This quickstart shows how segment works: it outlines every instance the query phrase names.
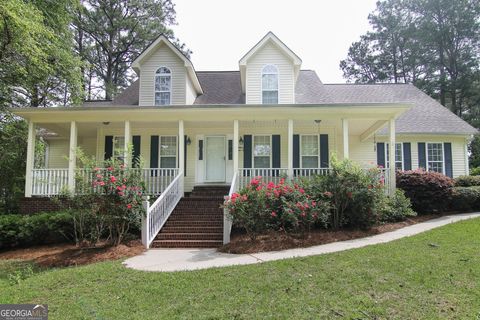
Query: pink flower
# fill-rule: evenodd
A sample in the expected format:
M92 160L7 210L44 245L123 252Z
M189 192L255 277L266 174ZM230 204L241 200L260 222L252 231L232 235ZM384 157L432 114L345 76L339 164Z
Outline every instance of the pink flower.
M301 194L304 194L305 192L303 188L300 188L299 191Z
M122 185L121 187L122 189L126 189L126 185Z
M107 170L109 171L113 171L113 168L112 167L108 167Z
M247 201L248 199L247 195L243 195L242 198L243 201Z
M285 179L283 178L281 178L279 184L279 185L283 185L285 183Z
M103 177L101 174L97 174L96 176L98 179L102 179Z
M313 208L314 207L316 206L316 202L314 201L313 200L311 204Z
M101 169L97 167L96 168L95 166L94 171L100 171Z
M127 209L131 209L132 208L132 204L127 204Z
M325 194L324 195L327 197L331 198L333 195L331 192L327 191L323 193Z
M118 191L122 191L122 189L119 185L117 188Z
M272 211L271 214L272 217L277 217L277 213L274 211Z
M273 182L269 182L267 186L267 189L271 190L272 189L276 186L275 185Z
M104 181L101 181L98 183L100 186L104 186L105 185Z
M124 193L122 192L118 192L119 197L120 196L124 196Z
M256 189L257 191L261 191L262 190L262 186L259 185Z
M111 176L110 179L111 182L114 183L118 180L114 177L116 176Z
M258 180L255 178L253 178L250 182L251 185L253 186L257 186L259 184L259 180Z

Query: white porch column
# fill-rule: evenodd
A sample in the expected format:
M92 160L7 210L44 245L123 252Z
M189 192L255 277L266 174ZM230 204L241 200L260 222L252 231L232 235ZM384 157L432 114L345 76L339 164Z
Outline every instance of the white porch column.
M178 124L178 128L179 132L178 131L179 141L179 162L178 160L179 171L183 171L185 167L184 165L185 161L184 144L184 122L183 120L179 120Z
M343 141L343 157L344 159L348 159L349 157L349 130L348 119L342 119L342 123Z
M288 123L288 158L287 162L288 176L291 180L292 179L294 174L293 169L293 136L294 132L293 125L293 120L289 118Z
M33 122L29 120L28 127L27 149L26 162L26 168L25 191L25 197L31 197L32 195L33 174L32 171L34 168L35 141L36 134L35 131L35 126Z
M129 152L128 153L131 142L131 129L130 122L131 121L127 120L124 125L124 161L127 168L131 167L130 166L131 158L131 152Z
M396 187L395 159L395 142L396 144L395 135L395 119L390 119L389 122L389 150L390 166L389 170L390 194L392 197L395 193Z
M233 133L233 174L234 174L238 173L239 165L239 122L238 120L234 120L233 125L234 132Z
M69 163L68 172L68 185L70 192L74 193L75 191L75 178L76 164L77 134L77 125L75 121L71 121L70 126L70 139L69 154L69 158L68 165Z

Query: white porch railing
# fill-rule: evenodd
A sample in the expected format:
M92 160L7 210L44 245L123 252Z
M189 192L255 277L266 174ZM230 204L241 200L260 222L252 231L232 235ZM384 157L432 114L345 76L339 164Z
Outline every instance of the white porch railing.
M388 168L381 168L380 171L380 175L379 177L380 181L383 181L385 189L385 193L388 195L390 195L391 191L390 180L390 173L389 175L390 169Z
M268 183L271 182L278 184L282 178L287 178L288 174L288 169L284 168L243 168L238 170L238 189L241 189L247 185L255 177L262 176L262 182Z
M228 244L230 241L230 237L232 225L232 220L229 214L229 210L226 208L224 208L224 214L223 235L223 244ZM239 187L238 171L233 176L232 180L231 185L228 196L225 197L225 200L229 199L232 195L234 193L238 191Z
M294 177L297 178L310 177L318 175L327 175L331 172L331 168L295 168L293 169Z
M179 171L177 175L163 192L151 206L148 200L144 202L145 213L145 217L142 218L142 244L148 249L155 238L184 194L183 171Z
M68 188L68 169L60 169L32 169L32 195L51 196L57 195L64 191Z

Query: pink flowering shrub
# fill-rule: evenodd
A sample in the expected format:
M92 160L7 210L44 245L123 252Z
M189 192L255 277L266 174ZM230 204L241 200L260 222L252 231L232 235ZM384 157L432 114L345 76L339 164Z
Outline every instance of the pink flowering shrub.
M261 177L254 177L247 186L227 199L224 205L229 211L235 225L244 229L253 239L259 234L271 230L278 230L290 233L304 233L310 230L313 225L317 224L325 227L328 220L328 204L323 201L319 202L310 198L302 187L297 184L288 183L282 178L278 184L271 182L263 182Z

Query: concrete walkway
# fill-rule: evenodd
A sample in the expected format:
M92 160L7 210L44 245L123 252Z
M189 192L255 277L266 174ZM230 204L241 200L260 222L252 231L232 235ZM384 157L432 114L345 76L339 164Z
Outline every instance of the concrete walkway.
M468 213L441 217L417 224L405 227L397 230L368 237L345 241L337 242L305 248L298 248L281 251L265 252L250 254L229 254L218 252L214 249L150 249L141 255L127 259L123 264L129 268L146 271L180 271L237 265L253 264L258 263L289 258L310 256L342 251L376 244L385 243L405 237L412 236L451 223L473 218L480 217L480 213Z

